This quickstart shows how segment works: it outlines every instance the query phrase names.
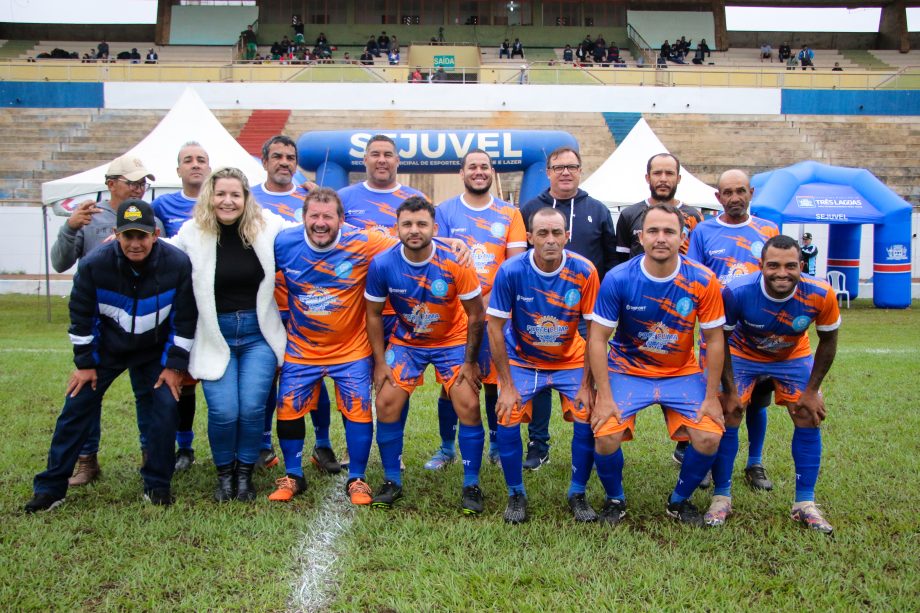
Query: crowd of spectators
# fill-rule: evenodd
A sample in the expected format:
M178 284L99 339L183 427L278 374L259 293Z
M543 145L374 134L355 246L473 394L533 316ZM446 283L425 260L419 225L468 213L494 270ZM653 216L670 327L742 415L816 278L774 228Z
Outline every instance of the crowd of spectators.
M596 64L602 67L625 67L626 63L620 52L618 45L612 41L608 44L602 34L598 35L596 39L592 39L592 35L588 34L574 49L570 44L566 44L562 52L562 62L571 63L578 66L592 67Z

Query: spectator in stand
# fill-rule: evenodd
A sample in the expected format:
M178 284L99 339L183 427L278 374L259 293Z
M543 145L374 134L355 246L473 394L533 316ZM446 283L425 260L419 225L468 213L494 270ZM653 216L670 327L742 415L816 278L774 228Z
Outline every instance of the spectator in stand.
M681 36L681 38L676 45L678 50L677 56L679 56L680 60L684 60L689 53L691 42L687 40L685 36Z
M607 50L603 40L600 36L595 43L593 54L593 59L595 63L601 63L605 61L606 57Z
M388 53L390 46L390 39L386 32L382 31L380 37L379 35L377 39L377 43L381 53Z
M511 48L511 59L518 57L524 60L524 53L522 44L519 39L520 38L516 38Z
M586 34L585 39L581 42L586 54L589 56L593 55L593 51L595 43L592 39L590 34Z
M414 71L411 73L409 81L412 83L421 83L425 80L420 70L420 67L415 67Z
M363 65L374 65L374 56L367 47L365 47L360 57L360 63Z
M588 56L587 51L583 43L580 43L577 48L575 52L575 56L579 64L584 64Z
M839 64L839 62L835 62L832 71L843 71L843 69Z
M615 64L620 62L620 52L619 48L615 42L612 42L607 51L607 61Z
M329 46L328 40L323 32L320 33L316 40L315 45L317 47L323 48Z
M400 56L399 52L397 48L391 48L388 53L388 63L391 65L398 65L400 61Z
M772 64L773 60L773 51L772 47L768 42L764 42L761 46L760 51L760 58L762 63L765 59L769 59Z
M245 60L249 61L254 60L257 53L257 38L252 25L248 25L246 30L241 32L240 37L242 45L245 49Z
M395 36L391 37L390 44L389 46L390 50L395 50L398 54L400 50L400 47L397 36L393 35Z
M782 62L787 61L791 56L791 48L785 40L780 46L778 50L778 59Z
M663 43L660 48L660 56L666 60L670 59L672 54L672 49L668 39L666 39Z
M355 61L351 59L350 54L349 52L345 52L343 55L343 62L346 64L353 64L357 63Z
M506 58L510 58L510 44L507 38L501 43L499 50L499 59Z
M813 61L814 57L814 52L806 45L802 45L801 51L798 54L798 59L801 64L803 72L809 65L814 72L815 68Z
M300 16L296 14L292 16L292 29L294 30L295 36L300 35L302 38L304 35L304 30L305 26Z
M366 47L367 51L377 58L381 57L381 53L376 39L372 36L370 36L367 42Z
M150 48L147 53L145 60L145 64L158 64L158 55L155 48Z
M563 61L569 63L573 62L574 58L574 52L570 45L571 44L566 44L563 52L562 57Z
M698 45L697 49L702 51L703 56L711 58L711 50L706 42L705 38L703 38Z
M430 82L446 82L447 78L446 72L443 67L439 67L435 73L429 77Z
M108 60L110 51L108 43L104 39L98 44L97 49L96 58L103 60Z
M132 64L139 64L142 58L137 48L132 48L129 59Z
M81 60L82 63L95 63L97 57L95 47L88 52L84 54ZM30 56L29 61L35 62L35 59Z

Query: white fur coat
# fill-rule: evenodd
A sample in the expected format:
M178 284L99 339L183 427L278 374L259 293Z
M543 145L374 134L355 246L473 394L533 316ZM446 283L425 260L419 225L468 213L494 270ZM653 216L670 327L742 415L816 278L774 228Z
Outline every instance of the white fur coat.
M214 291L216 260L217 236L209 233L203 233L193 219L183 225L178 233L170 242L185 252L191 260L193 288L198 310L198 317L194 343L190 354L189 373L198 380L219 380L224 374L230 358L229 348L219 329ZM283 362L286 340L286 333L274 298L275 276L274 240L278 233L288 225L281 217L263 209L265 224L252 247L265 273L257 291L256 308L259 326L263 336L276 355L278 365Z

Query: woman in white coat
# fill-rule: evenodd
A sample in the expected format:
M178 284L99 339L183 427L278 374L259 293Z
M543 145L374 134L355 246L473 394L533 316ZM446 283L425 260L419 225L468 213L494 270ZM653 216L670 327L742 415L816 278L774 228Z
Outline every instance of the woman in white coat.
M284 226L282 218L262 209L253 198L245 175L237 168L223 168L215 171L203 185L191 219L182 226L173 243L188 254L192 263L193 287L199 314L189 368L190 374L201 381L208 408L208 435L218 480L214 499L251 501L256 497L252 481L253 467L258 458L263 428L265 404L277 365L283 360L286 336L273 295L275 282L274 238Z

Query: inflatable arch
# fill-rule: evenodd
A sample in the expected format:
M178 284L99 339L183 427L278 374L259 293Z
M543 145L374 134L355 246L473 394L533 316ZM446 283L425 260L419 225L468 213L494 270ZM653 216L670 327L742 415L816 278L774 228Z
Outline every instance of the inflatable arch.
M462 158L469 150L477 148L486 151L492 158L493 167L499 172L524 172L518 202L527 202L549 186L545 168L547 155L556 148L566 146L578 149L577 140L570 133L558 131L488 130L382 130L319 131L303 133L298 140L299 164L304 170L315 172L317 184L337 189L348 186L348 172L364 172L363 155L367 143L374 134L383 134L393 138L397 145L400 162L399 172L428 174L458 172Z
M773 221L780 226L784 223L829 223L828 269L841 271L846 279L846 288L852 297L858 296L860 240L860 224L874 224L873 301L877 308L909 308L911 300L911 206L866 169L838 167L808 161L757 175L751 181L755 190L751 208L753 214Z

